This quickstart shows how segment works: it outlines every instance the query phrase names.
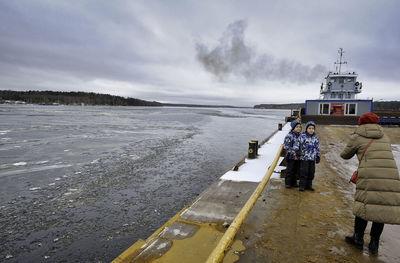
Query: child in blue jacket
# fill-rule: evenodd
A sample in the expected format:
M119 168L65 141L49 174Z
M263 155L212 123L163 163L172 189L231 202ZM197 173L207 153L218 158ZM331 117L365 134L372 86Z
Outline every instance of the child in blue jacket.
M297 179L299 175L299 167L300 169L298 157L295 150L293 148L299 137L302 129L300 122L296 120L291 122L291 130L286 136L284 140L284 148L286 152L287 166L285 180L285 187L288 188L294 187L298 187L297 183Z
M315 167L315 163L320 163L320 158L319 139L315 133L315 129L316 125L313 121L309 121L306 125L306 131L300 135L298 141L294 146L294 150L298 153L300 161L300 176L299 191L309 190L314 191L312 184L312 180L314 179Z

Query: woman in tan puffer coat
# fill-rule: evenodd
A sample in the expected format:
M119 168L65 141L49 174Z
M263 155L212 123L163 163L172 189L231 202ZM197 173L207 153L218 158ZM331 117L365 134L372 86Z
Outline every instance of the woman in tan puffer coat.
M371 236L370 242L368 246L370 253L374 254L378 253L379 239L383 230L384 224L400 224L400 181L398 168L394 159L389 139L384 133L382 127L378 126L379 118L376 114L370 113L366 113L361 116L358 122L359 126L351 137L347 145L340 155L345 159L351 159L356 153L359 160L360 160L362 153L371 140L374 139L366 151L360 163L358 171L358 179L356 185L355 202L353 208L353 213L355 216L354 235L350 237L346 237L346 242L351 244L363 250L363 237L368 221L372 221Z

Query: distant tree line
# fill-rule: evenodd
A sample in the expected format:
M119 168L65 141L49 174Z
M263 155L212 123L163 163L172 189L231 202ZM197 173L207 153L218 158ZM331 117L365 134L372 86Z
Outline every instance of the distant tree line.
M254 108L257 109L295 109L304 108L305 106L305 104L303 103L294 103L290 104L263 104L255 105Z
M205 105L183 104L165 104L154 101L147 101L134 98L127 98L105 94L82 92L72 92L50 91L22 91L0 90L0 104L7 100L16 101L21 101L32 104L53 104L55 103L67 105L81 105L82 103L86 105L101 105L124 106L169 106L202 107L228 107L237 108L237 107L225 105ZM287 104L262 104L256 105L252 108L259 109L297 109L306 107L304 103L291 103ZM374 110L400 110L400 101L374 101Z
M67 105L80 105L83 103L86 105L101 105L124 106L163 106L163 104L155 101L147 101L134 98L126 98L119 96L114 96L106 94L91 93L83 92L72 92L50 91L22 91L0 90L0 101L2 100L23 101L27 103L34 104L53 104L55 103Z
M255 105L254 108L259 109L295 109L304 108L306 104L302 103L293 103L291 104L263 104ZM374 101L373 104L374 110L400 110L400 101Z
M400 101L375 101L373 104L374 110L400 110Z

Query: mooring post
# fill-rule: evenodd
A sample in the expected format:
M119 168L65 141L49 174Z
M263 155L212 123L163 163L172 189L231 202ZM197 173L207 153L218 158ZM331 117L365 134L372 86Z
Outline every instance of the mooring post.
M256 158L256 142L252 141L249 142L248 157L249 159L253 159Z
M259 148L258 144L258 140L257 139L253 139L250 141L255 142L255 153L257 157L258 155L258 148Z

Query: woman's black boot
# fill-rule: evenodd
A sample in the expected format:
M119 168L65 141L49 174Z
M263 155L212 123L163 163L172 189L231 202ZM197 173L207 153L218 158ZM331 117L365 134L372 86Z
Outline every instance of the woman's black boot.
M364 240L363 239L363 235L356 233L354 233L353 236L350 237L348 236L345 237L345 241L349 244L350 244L361 250L363 249Z
M376 254L378 253L379 243L379 239L378 239L371 237L371 238L368 248L370 253L372 254Z

